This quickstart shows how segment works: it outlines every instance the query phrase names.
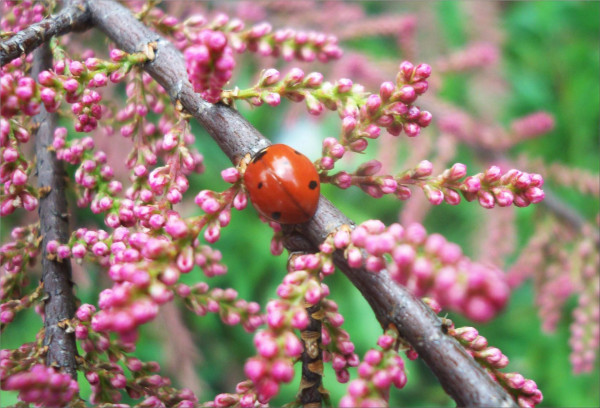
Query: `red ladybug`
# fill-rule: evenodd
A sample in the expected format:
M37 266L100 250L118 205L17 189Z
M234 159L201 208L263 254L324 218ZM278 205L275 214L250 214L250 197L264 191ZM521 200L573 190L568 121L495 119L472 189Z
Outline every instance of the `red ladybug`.
M247 166L244 175L244 183L249 194L249 198L257 211L266 218L284 224L294 224L306 222L313 216L317 208L320 194L320 187L319 176L312 162L305 156L287 145L275 144L260 151L253 157Z

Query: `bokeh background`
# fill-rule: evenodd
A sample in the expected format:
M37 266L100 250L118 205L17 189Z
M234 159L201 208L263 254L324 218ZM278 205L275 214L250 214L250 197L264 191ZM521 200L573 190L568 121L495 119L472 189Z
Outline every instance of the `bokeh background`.
M598 175L599 157L599 90L600 2L385 2L311 3L301 2L229 2L225 4L170 1L160 5L182 19L194 8L209 15L219 9L250 23L268 20L276 27L315 29L338 34L345 56L331 65L286 63L250 56L239 60L233 83L241 88L252 86L260 69L275 66L285 72L291 66L323 72L327 81L347 76L376 92L380 78L393 81L395 68L404 58L433 65L432 84L437 100L448 102L490 125L508 129L512 120L537 111L545 111L555 116L555 128L543 136L522 142L505 153L512 158L527 157L521 170L543 172L531 165L557 163ZM493 321L475 325L491 344L500 348L512 361L507 369L535 380L544 394L543 406L568 407L600 406L598 363L592 373L573 374L569 361L569 327L576 297L569 298L555 332L545 333L534 302L534 285L529 281L515 290L506 309ZM175 384L194 388L203 402L222 392L232 392L243 376L243 361L254 353L252 338L239 327L224 326L216 315L198 317L177 304L164 309L159 319L143 328L136 353L140 358L160 361L164 374L170 374ZM389 197L374 200L355 188L343 190L324 185L323 193L357 223L376 217L388 223L422 219L429 232L438 232L462 246L465 253L477 259L487 259L481 243L490 233L485 220L503 210L484 210L474 203L432 208L419 191L414 192L415 205ZM222 238L215 246L222 251L228 274L211 280L211 285L236 288L242 298L263 303L272 298L286 271L286 256L273 257L268 249L273 232L250 207L242 212L233 212L230 226L222 230ZM322 138L338 135L340 123L334 113L311 118L304 108L285 101L278 108L263 107L251 109L241 104L237 107L262 133L273 141L288 143L314 159L319 156ZM397 172L416 162L449 154L439 142L443 133L435 122L416 139L384 137L371 144L365 155L340 163L341 168L354 169L367 159L379 158L390 172ZM375 344L380 328L367 303L339 272L326 280L345 320L344 327L350 334L360 356ZM391 390L390 406L454 406L422 361L407 362L408 384L404 390ZM227 187L218 174L231 164L199 126L195 126L196 143L205 158L206 173L193 179L182 211L191 214L198 210L189 200L200 189L222 190ZM543 210L525 207L514 212L515 236L499 238L511 241L516 249L504 259L506 269L517 259L520 250L532 237ZM599 208L598 197L547 181L544 189L553 192L593 224ZM451 70L439 76L435 69L457 52L482 41L493 46L478 68ZM1 337L2 348L13 348L25 341L33 341L40 326L40 318L32 312L21 313ZM84 265L74 270L80 301L96 304L98 290L108 283L102 272ZM467 144L453 143L450 161L467 163L470 175L484 170L481 159ZM326 370L325 385L336 402L343 394L346 386L337 384L332 370ZM74 213L74 224L102 224L102 219L86 210ZM279 406L292 400L297 390L298 376L271 405ZM19 219L14 217L3 221L2 243ZM105 150L122 150L118 136L113 136ZM17 402L13 393L2 393L1 406ZM458 326L474 324L453 313L447 314ZM105 48L105 42L86 34L84 40ZM200 278L200 273L195 271L184 277L190 283ZM89 387L82 377L82 396L89 395ZM419 101L422 109L428 109L426 97Z

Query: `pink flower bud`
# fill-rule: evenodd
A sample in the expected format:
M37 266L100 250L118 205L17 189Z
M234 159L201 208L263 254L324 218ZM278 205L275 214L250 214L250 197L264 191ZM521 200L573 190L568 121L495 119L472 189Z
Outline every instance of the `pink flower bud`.
M379 94L382 100L382 101L386 102L389 100L393 93L395 89L395 85L391 82L387 81L389 82L383 82L380 86Z
M381 132L381 130L378 125L373 124L369 124L364 130L364 136L369 138L371 139L375 139L379 137ZM356 141L359 142L360 140ZM366 144L366 140L365 143ZM366 145L365 146L366 149Z
M290 357L296 357L300 356L303 350L302 344L298 338L292 333L286 333L285 340L284 344L286 355Z
M479 296L475 296L468 300L465 309L465 315L471 319L478 322L484 322L488 320L494 316L496 312L495 308L491 304L486 298Z
M533 204L540 203L538 202L544 201L543 200L545 196L544 191L537 187L531 187L526 190L525 195L529 201Z
M360 165L356 172L357 175L364 176L371 176L376 174L381 170L382 166L381 162L380 162L376 160L370 160Z
M28 177L20 168L18 168L13 172L12 179L12 183L17 186L24 185L26 184Z
M279 105L281 101L281 96L277 93L269 92L262 94L265 96L262 96L262 100L270 106L274 107Z
M187 225L183 220L179 219L170 219L165 226L165 231L175 239L180 239L186 237L189 231Z
M394 338L392 336L383 334L385 335L380 336L377 343L381 348L386 349L386 350L391 348L395 342Z
M466 176L467 170L467 166L461 163L455 163L449 170L447 178L447 180L454 181L458 180Z
M414 75L413 79L416 81L428 78L431 74L432 69L431 68L428 64L423 63L416 66L414 71Z
M328 156L324 156L326 157L322 157L320 164L322 168L326 170L330 170L333 169L334 165L334 159Z
M514 200L514 194L509 190L498 189L498 191L494 191L494 194L496 201L500 207L506 207L512 205L512 204Z
M306 106L309 113L316 116L320 115L323 112L324 108L323 104L316 99L315 97L310 94L307 94L305 98Z
M280 74L278 70L271 68L269 69L268 69L263 72L259 81L259 85L262 86L269 86L274 84L278 82L280 78Z
M420 133L421 129L419 125L415 123L410 122L404 124L403 127L404 132L405 132L408 137L417 137Z
M64 89L69 93L73 93L78 89L79 85L78 81L72 78L64 80L62 84Z
M67 258L69 257L71 253L70 249L68 245L59 245L57 249L57 256L60 258Z
M495 203L494 196L490 193L486 191L479 191L478 194L478 200L481 206L487 209L490 209L494 207Z
M481 183L480 179L476 177L470 176L465 179L462 185L463 192L464 191L466 191L470 193L477 193L481 188Z
M128 54L125 52L121 50L117 49L112 49L109 54L111 59L116 62L123 60Z
M340 93L346 93L351 91L352 89L353 84L352 80L345 78L341 78L343 79L338 80L336 86L337 84L337 92Z
M232 183L232 184L238 181L240 177L240 175L236 168L232 167L226 169L221 172L221 175L225 182Z
M292 68L286 76L285 81L287 83L291 85L293 84L297 84L298 83L304 79L304 72L299 68Z
M372 94L367 98L366 105L365 103L368 112L372 115L373 114L380 108L381 104L381 98L378 96L380 95Z
M397 92L397 99L406 104L410 104L414 102L416 100L417 96L417 95L413 86L409 85L403 85Z
M349 266L353 267L354 268L358 268L362 266L363 257L359 249L357 248L352 248L348 251L347 258Z
M294 375L294 371L293 367L289 361L283 360L276 360L271 367L271 375L276 381L281 382L288 383L293 379Z
M417 166L414 171L414 177L420 178L425 177L427 177L431 175L433 171L433 167L432 163L427 160L422 160Z
M408 82L411 78L413 74L414 66L413 64L408 61L403 61L399 66L399 73L402 77L403 81Z
M386 371L381 370L376 372L373 376L372 381L374 386L382 390L388 389L391 385L392 381L392 379L387 371Z
M431 204L435 205L439 205L443 202L444 198L444 195L442 191L436 188L435 188L428 184L427 184L423 186L423 190L427 199L428 199Z
M345 134L350 134L355 128L357 123L355 118L352 116L344 116L342 120L342 129Z
M38 80L40 84L44 86L51 87L54 85L54 75L52 72L48 71L42 71L38 76Z
M499 180L502 175L501 169L497 166L491 166L484 174L484 181L488 183L492 183L498 180Z

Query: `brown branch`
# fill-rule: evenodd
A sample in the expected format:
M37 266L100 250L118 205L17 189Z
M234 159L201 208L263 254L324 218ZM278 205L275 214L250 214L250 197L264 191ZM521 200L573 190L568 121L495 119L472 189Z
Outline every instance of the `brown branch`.
M34 24L20 31L8 39L0 42L0 66L3 66L24 54L28 54L53 36L59 36L72 31L77 31L88 28L89 12L85 1L79 0L73 0L58 14Z
M446 392L461 406L517 406L511 397L495 382L481 368L454 339L443 334L440 321L432 311L404 288L397 285L385 271L378 274L371 273L363 269L350 268L341 254L336 254L335 262L368 301L383 327L391 323L397 327L401 336L409 342L437 376ZM199 121L234 164L247 153L253 153L270 144L264 137L235 110L221 104L213 105L200 98L189 83L182 55L172 44L159 36L134 18L128 10L111 0L89 0L92 22L123 50L130 53L143 50L148 43L157 42L156 58L143 68L166 89L174 102L178 102ZM317 247L328 234L340 226L353 223L325 198L321 197L318 209L312 220L300 227L300 231L313 246Z
M33 118L37 127L35 146L37 165L38 187L43 188L50 188L49 192L39 199L40 233L43 237L42 244L42 279L46 296L44 324L45 328L44 345L48 346L46 365L57 365L74 378L77 378L75 357L77 353L74 333L67 333L64 327L60 327L60 323L73 317L75 312L75 300L71 278L71 265L68 259L60 261L48 259L46 248L48 241L55 240L65 244L69 238L68 210L65 192L65 172L61 161L57 159L54 153L48 150L52 143L57 121L56 114L48 113L42 104L40 113ZM32 72L34 78L42 71L52 66L52 55L47 43L36 51Z

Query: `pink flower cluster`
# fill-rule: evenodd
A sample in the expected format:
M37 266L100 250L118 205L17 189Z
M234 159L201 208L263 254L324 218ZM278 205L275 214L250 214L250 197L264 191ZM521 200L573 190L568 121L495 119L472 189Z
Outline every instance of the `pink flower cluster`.
M345 249L345 256L352 267L364 266L367 270L376 273L386 268L395 281L411 290L417 296L431 296L443 306L456 310L477 321L486 321L493 317L506 303L510 290L501 271L491 266L475 263L463 255L459 246L448 242L439 234L428 235L424 227L419 224L413 224L405 228L396 223L386 227L380 220L369 220L356 227L351 233L343 229L334 234L333 245L339 249Z
M154 318L158 311L158 306L172 299L173 294L167 285L175 283L179 275L179 269L174 279L169 276L162 281L161 276L152 267L151 260L163 256L170 246L167 241L149 237L142 233L130 234L128 228L118 227L110 237L107 232L82 229L77 230L69 245L61 245L54 241L49 242L47 249L49 253L60 258L71 256L82 259L85 255L96 257L99 264L109 266L109 276L116 282L114 286L101 292L98 304L102 310L92 317L92 328L96 331L117 331L125 341L134 341L137 335L136 327Z
M228 44L228 39L224 32L205 29L196 34L190 39L191 45L184 50L184 55L189 79L194 88L195 92L200 93L203 98L209 102L215 103L220 100L223 86L228 82L232 75L233 68L235 67L235 61L232 48Z
M586 237L577 247L577 254L581 263L580 275L578 284L582 292L578 300L578 305L573 311L573 321L570 328L571 334L569 341L572 351L570 359L574 372L578 373L585 372L590 372L594 369L598 355L598 347L600 343L600 257L597 248L597 241L590 237Z
M222 174L225 181L234 183L233 186L221 193L219 193L209 190L203 190L198 193L195 198L195 203L207 214L203 217L202 224L207 226L204 232L204 237L207 242L213 243L219 240L220 236L220 229L227 226L231 219L231 208L232 206L238 210L243 210L247 205L247 195L241 189L241 183L237 171L230 173L228 168Z
M328 287L320 282L315 276L321 272L325 264L319 255L312 254L294 256L290 261L289 268L290 270L277 290L280 299L271 301L267 304L266 315L267 329L256 334L253 339L259 355L248 360L245 365L245 373L255 386L258 402L266 403L279 392L280 384L290 382L294 375L292 360L299 357L303 350L302 344L294 333L293 329L303 330L309 325L309 317L305 308L307 304L314 305L321 301L330 293ZM340 324L344 320L339 316ZM328 273L334 272L329 272L329 267L325 267Z
M34 116L40 112L39 91L37 85L34 80L19 69L14 69L11 73L7 70L13 66L9 65L8 67L0 69L0 111L3 118L9 119L14 116L21 113L30 116Z
M38 300L41 296L42 290L42 286L38 285L37 289L30 294L25 295L20 299L14 299L4 302L0 304L0 322L2 325L2 329L4 329L5 325L13 321L16 313L24 309L31 307L37 299ZM5 280L3 279L2 283L4 284ZM4 292L2 297L4 300Z
M144 154L142 156L148 164L156 164L155 156L156 150L147 150L152 148L150 141L155 141L158 147L158 139L164 135L166 141L167 135L174 128L180 133L179 128L174 126L168 115L164 115L166 107L165 103L166 93L163 87L155 82L149 74L143 72L141 83L138 81L128 83L126 87L126 93L129 102L121 109L116 112L115 117L116 121L120 123L120 135L126 138L131 138L135 139L139 135L141 139L145 141L144 145L141 145ZM148 120L148 114L151 112L161 115L157 125ZM133 168L139 158L135 157L126 163L129 168ZM168 146L172 148L175 146Z
M283 235L281 224L276 222L270 221L261 216L261 221L266 222L273 231L273 236L271 240L270 246L270 250L273 255L277 256L282 254L284 249L283 240L284 236Z
M324 62L341 57L342 51L338 46L338 41L335 36L313 31L305 31L288 28L274 30L269 22L262 22L245 29L245 23L237 18L231 18L223 13L217 13L209 23L202 14L194 14L184 21L180 23L176 17L164 14L161 10L153 9L150 13L150 22L163 32L172 36L178 48L183 49L190 42L194 43L199 32L206 30L220 31L228 37L228 42L233 50L240 54L247 51L256 53L263 57L279 57L286 61L297 60L309 62L316 60Z
M464 181L461 190L466 200L471 201L477 199L484 208L492 208L497 204L504 207L513 204L519 207L525 207L531 204L536 204L540 202L544 199L544 193L541 188L543 185L543 179L541 175L537 174L532 174L513 169L503 173L499 167L495 166L491 166L488 170L475 176L468 177Z
M501 152L509 149L513 146L525 140L537 137L551 131L554 127L554 120L553 116L546 112L536 112L515 120L511 123L509 131L497 125L492 126L480 119L474 117L464 111L455 108L442 110L437 121L440 130L453 136L457 139L471 146L477 146L496 151Z
M130 357L127 353L132 352L135 348L135 344L122 344L118 342L111 341L107 334L101 333L96 333L90 325L90 317L95 311L94 306L85 304L79 308L76 314L78 321L74 330L84 352L87 363L85 377L91 386L92 392L90 400L93 404L109 403L113 406L122 406L117 404L122 398L122 391L126 391L130 398L135 399L146 398L137 405L143 407L170 406L184 408L193 408L198 398L188 389L177 390L170 387L170 380L155 373L161 371L158 363L151 361L145 363L134 357ZM125 362L125 367L130 373L129 380L125 374L125 369L121 366L120 362ZM102 358L103 354L108 354L108 361Z
M306 254L297 256L290 260L289 264L289 272L285 277L282 283L277 289L277 293L282 299L292 301L298 299L302 299L310 305L315 305L324 298L329 295L329 288L317 278L320 273L324 276L333 273L333 269L331 264L324 261L324 257L317 254ZM301 326L296 328L302 329Z
M342 171L330 176L325 176L324 180L344 189L354 185L358 186L372 197L379 198L386 194L393 194L401 200L407 200L413 195L408 186L415 185L422 189L429 202L435 206L445 202L451 205L458 205L461 201L461 193L469 202L477 199L480 205L488 209L493 208L496 204L502 207L506 207L513 204L519 207L523 207L541 202L545 196L542 189L543 179L539 174L531 174L512 169L503 174L500 168L492 165L486 172L467 177L467 167L461 163L456 163L451 167L438 176L433 176L433 164L426 160L421 161L415 168L405 171L396 176L386 175L377 175L383 165L375 159L362 164L353 174ZM344 148L333 138L327 138L324 143L324 152L328 149L333 152L337 147Z
M569 342L571 350L570 360L574 373L590 372L595 367L600 341L600 331L598 299L600 284L600 255L595 248L597 241L596 231L590 225L583 227L582 235L575 235L561 224L555 223L538 228L520 257L508 273L508 279L512 287L520 285L524 280L531 277L535 271L543 270L544 274L535 274L537 291L535 302L538 307L543 330L550 332L554 331L562 316L566 301L574 294L578 294L578 303L572 313L573 320L570 326L571 335ZM571 254L566 246L575 248L576 258Z
M302 61L310 62L316 59L324 63L342 56L342 51L339 47L337 38L335 36L313 31L307 32L303 31L299 31L289 28L273 30L269 23L259 23L249 29L238 34L233 34L232 42L236 51L241 52L246 49L252 52L255 52L264 57L267 56L280 57L286 61L291 61L295 59Z
M95 90L84 89L83 95L79 101L72 104L71 109L72 113L76 115L77 121L75 124L74 129L78 132L90 132L96 128L98 124L98 120L102 119L102 107L99 103L103 97Z
M196 249L194 258L195 262L202 270L206 277L210 278L216 276L227 274L227 266L221 262L222 258L222 253L217 249L212 248L207 245L199 245Z
M154 206L134 205L130 199L122 199L120 205L118 223L132 225L138 222L146 226L148 233L132 231L128 228L118 225L111 235L102 230L96 231L83 228L77 230L67 245L53 241L49 242L47 248L49 254L62 259L72 256L77 259L87 257L108 268L108 274L115 282L115 286L100 293L99 305L101 310L91 318L91 328L97 332L112 331L119 333L123 340L129 342L135 340L138 326L154 318L160 305L171 300L181 273L189 273L195 265L200 266L208 277L226 273L226 267L221 262L221 252L199 244L198 239L192 239L199 233L202 217L186 222L175 212L171 211L164 216ZM237 293L231 290L223 291L215 289L208 294L201 290L203 286L191 290L185 285L178 285L177 293L193 302L203 298L209 311L218 311L229 325L241 323L249 330L253 330L262 322L256 304L236 299ZM165 235L153 235L161 232ZM216 304L218 310L213 310Z
M256 391L256 395L258 402L265 404L273 397L279 393L280 383L288 383L293 379L294 375L293 360L299 358L303 350L302 343L290 329L280 329L276 331L272 329L267 329L256 334L254 338L254 344L258 351L258 355L247 360L244 366L244 371L246 375L254 384Z
M334 84L323 81L323 75L317 72L306 75L300 68L293 68L284 77L275 69L264 70L258 83L251 89L228 91L223 93L223 98L235 100L242 99L255 106L259 106L265 103L276 107L283 96L295 102L305 101L309 114L319 115L326 109L337 111L342 120L342 133L339 141L333 138L327 138L323 143L323 156L318 166L324 170L331 170L337 160L343 157L346 151L363 152L368 145L367 139L378 139L383 126L391 135L398 136L403 130L408 137L418 136L421 128L429 125L433 117L428 111L422 111L414 103L418 97L428 90L427 78L431 75L431 68L426 63L415 66L406 60L399 67L396 83L386 82L381 84L379 94L367 94L361 85L355 84L349 79L341 79Z
M155 318L158 313L159 305L172 300L173 294L163 285L156 282L146 288L150 296L135 298L134 293L139 291L134 283L128 281L115 284L112 288L103 290L100 294L98 304L101 310L92 317L91 328L97 332L105 332L110 331L117 332L124 343L134 343L137 339L137 327ZM142 271L137 271L131 279L150 281L149 277ZM143 282L135 282L139 285Z
M456 339L465 347L466 351L470 354L487 370L488 374L500 384L518 403L520 407L533 407L540 403L543 399L542 393L538 388L534 380L526 379L519 373L503 373L498 370L507 366L509 362L508 358L497 348L488 346L487 339L479 334L475 328L470 327L454 328L454 324L446 319L445 323L448 328L448 334Z
M33 23L39 22L43 20L46 9L44 3L40 3L30 0L6 0L3 5L3 12L6 13L0 21L0 29L3 31L16 33L26 28Z
M17 298L21 295L22 288L27 286L29 280L27 275L23 273L24 268L32 264L36 260L39 253L39 228L36 224L25 227L17 227L12 230L11 235L14 241L3 244L0 248L0 265L5 270L0 277L0 298L3 302ZM10 313L4 317L0 312L0 319L4 322L12 317Z
M93 57L86 58L84 62L67 59L56 61L52 70L42 71L38 76L38 80L41 86L39 90L39 98L44 104L47 111L56 112L60 106L62 98L68 103L72 104L71 110L76 120L74 128L79 132L90 132L98 126L98 122L102 117L105 109L100 105L102 98L99 92L93 89L106 86L109 80L115 83L121 81L134 65L147 61L148 57L145 53L128 54L114 48L110 54L113 62L103 61Z
M236 386L236 393L232 394L226 393L218 394L213 401L205 404L208 407L212 407L223 408L233 406L239 406L243 408L249 408L264 407L268 406L257 401L258 397L257 398L256 390L252 381L249 380L238 383Z
M366 354L363 361L358 367L358 372L359 378L349 383L347 390L348 394L340 400L339 407L369 407L388 406L389 390L392 385L399 389L403 388L408 380L404 368L404 362L395 349L397 338L398 337L387 333L379 337L377 344L383 349L381 350L370 349Z
M243 299L237 299L238 294L235 290L230 288L226 289L216 288L209 290L209 286L204 282L200 282L191 287L184 284L177 285L176 293L185 300L185 303L188 308L198 315L203 316L209 312L214 313L218 313L225 324L232 325L236 325L241 323L243 328L248 332L253 332L262 324L264 319L260 313L260 305L255 302L249 302Z
M517 119L511 123L510 128L514 136L518 137L520 140L534 138L547 133L554 129L555 125L555 120L552 115L543 111L539 111Z
M495 65L499 59L500 55L500 51L496 45L492 43L477 42L468 45L466 48L459 50L453 53L437 62L436 68L441 73L462 72L470 70L485 68L485 67Z
M265 22L257 24L246 30L242 21L238 19L230 19L227 15L220 13L208 25L203 15L195 15L180 23L172 16L153 15L153 22L160 29L172 35L180 48L185 48L183 52L189 79L195 90L207 101L215 103L221 100L221 92L224 85L229 81L236 63L233 52L241 53L245 51L255 52L264 57L269 56L280 57L287 61L294 59L305 61L319 60L323 62L340 57L343 53L337 45L337 39L333 36L315 32L296 31L292 29L283 29L273 32L270 24Z
M337 381L341 383L347 383L350 377L348 368L358 366L360 362L358 355L355 352L355 345L351 340L348 332L340 327L344 322L343 316L339 313L337 304L332 299L323 299L322 306L325 316L322 327L322 346L324 346L323 357L323 362L330 362L335 372Z
M21 154L19 145L27 143L30 139L30 133L25 129L15 124L13 124L3 117L0 121L0 156L2 163L0 166L0 181L3 185L0 206L0 216L4 217L12 213L18 208L23 207L29 212L37 208L38 202L36 190L31 186L27 184L32 167L27 160L25 160Z
M36 364L27 371L23 371L2 379L2 390L9 391L18 391L20 400L24 402L46 407L62 407L67 405L79 391L78 383L68 375L57 371L53 368L40 364ZM6 358L3 352L2 361Z

